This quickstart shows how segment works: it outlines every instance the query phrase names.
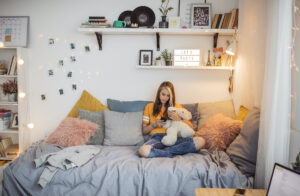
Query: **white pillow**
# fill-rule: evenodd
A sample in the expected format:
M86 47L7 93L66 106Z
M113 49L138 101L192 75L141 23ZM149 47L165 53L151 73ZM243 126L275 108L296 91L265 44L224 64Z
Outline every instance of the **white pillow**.
M142 133L142 122L143 112L129 112L125 113L105 110L104 112L105 126L105 132L104 145L110 146L114 146L114 145L118 146L139 145L143 144L144 140Z

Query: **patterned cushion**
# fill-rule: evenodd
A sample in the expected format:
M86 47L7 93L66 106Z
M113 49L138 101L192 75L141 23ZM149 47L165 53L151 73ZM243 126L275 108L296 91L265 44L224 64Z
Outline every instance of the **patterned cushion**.
M60 146L66 147L70 146L85 145L88 140L88 139L94 132L98 127L97 125L93 123L86 120L82 120L77 118L75 118L68 117L63 120L55 130L46 138L45 143Z
M204 138L206 142L205 147L206 148L210 150L224 150L227 148L240 132L242 125L242 121L238 120L234 120L231 118L227 117L222 114L216 114L208 119L201 127L196 133L195 136L199 136Z
M80 98L73 107L71 111L69 112L68 117L77 117L77 111L79 108L82 109L90 111L100 111L107 110L109 109L105 106L98 100L85 90L84 90Z

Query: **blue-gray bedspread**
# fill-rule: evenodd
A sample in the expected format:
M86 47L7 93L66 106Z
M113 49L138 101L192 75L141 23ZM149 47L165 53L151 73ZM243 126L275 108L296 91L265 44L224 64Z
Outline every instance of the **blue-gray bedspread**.
M130 196L137 195L173 195L194 195L195 188L202 187L218 187L223 188L248 187L252 187L253 178L248 178L241 173L230 160L228 156L225 152L219 151L210 152L203 150L198 153L192 153L172 158L151 158L153 159L140 158L137 154L138 147L134 146L99 146L101 152L84 166L65 171L61 170L57 172L50 182L43 190L37 183L44 167L35 168L33 160L44 154L61 150L61 148L54 146L41 143L38 143L31 146L5 169L3 175L3 195L11 195L15 196L20 195L52 195L72 196L97 195L106 196L126 195Z

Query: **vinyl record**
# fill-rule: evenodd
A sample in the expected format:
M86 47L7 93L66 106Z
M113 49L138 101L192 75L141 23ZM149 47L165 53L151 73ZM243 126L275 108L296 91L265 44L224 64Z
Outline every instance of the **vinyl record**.
M123 12L122 12L119 17L118 20L121 21L126 21L126 27L130 27L131 25L131 19L132 11L128 10L127 10Z
M131 23L136 23L140 26L139 27L145 26L148 27L152 27L154 25L155 21L155 15L153 11L149 7L143 6L139 6L141 7L137 7L132 13L131 18Z

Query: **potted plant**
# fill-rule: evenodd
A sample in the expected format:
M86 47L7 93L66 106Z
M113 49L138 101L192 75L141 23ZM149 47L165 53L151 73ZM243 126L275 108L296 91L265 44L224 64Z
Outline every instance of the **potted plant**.
M157 58L156 56L156 64L155 62L156 66L162 66L161 57L162 56L158 56Z
M17 85L17 81L15 80L10 80L6 82L5 82L1 85L4 95L7 95L8 93L8 101L13 102L17 101L17 94L18 90Z
M167 51L169 50L166 49L162 51L161 56L164 58L166 66L168 66L172 65L172 54Z
M162 20L163 21L159 22L159 28L168 28L168 21L167 23L166 19L168 12L172 10L174 8L172 7L168 7L169 5L169 0L161 0L161 2L162 2L160 7L159 10L162 14Z
M293 169L299 172L300 172L300 152L299 152L296 158L296 162L294 163L292 163Z

